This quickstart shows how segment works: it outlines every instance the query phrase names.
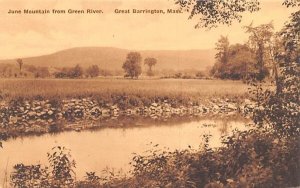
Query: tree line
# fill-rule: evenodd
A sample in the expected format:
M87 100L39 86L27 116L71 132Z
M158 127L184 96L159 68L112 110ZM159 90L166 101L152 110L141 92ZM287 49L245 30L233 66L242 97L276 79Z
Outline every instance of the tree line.
M26 77L45 78L49 77L62 78L92 78L100 76L113 76L114 74L113 72L108 70L102 69L97 65L95 64L87 67L83 67L78 64L73 67L51 68L52 67L40 66L28 65L19 57L16 61L16 65L10 64L0 64L0 77L12 77L19 78ZM129 52L122 66L125 73L124 77L137 78L142 74L142 55L138 52ZM144 65L148 67L148 69L145 74L149 76L154 76L153 68L157 63L157 59L150 57L144 58ZM116 73L119 75L120 73Z

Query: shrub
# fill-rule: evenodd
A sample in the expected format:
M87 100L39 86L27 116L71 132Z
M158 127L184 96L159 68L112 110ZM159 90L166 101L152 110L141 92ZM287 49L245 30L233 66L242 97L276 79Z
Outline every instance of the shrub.
M49 173L47 168L42 168L42 166L40 165L25 165L21 163L14 166L14 171L11 175L11 182L14 187L28 188L35 187L50 187L49 177Z
M75 168L75 161L71 159L70 151L64 147L58 146L53 148L52 149L52 153L48 153L48 160L50 164L50 169L47 167L42 168L42 165L30 165L18 164L14 166L14 170L11 175L11 184L15 187L27 188L36 187L54 188L55 187L74 187L75 178L74 180L75 174L72 168Z

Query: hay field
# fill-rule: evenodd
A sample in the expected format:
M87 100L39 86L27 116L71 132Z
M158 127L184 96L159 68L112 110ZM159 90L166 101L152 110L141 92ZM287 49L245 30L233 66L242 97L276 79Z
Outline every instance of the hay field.
M0 79L0 94L2 99L6 99L23 98L30 99L39 97L44 98L61 98L84 97L118 95L135 95L139 97L153 97L158 96L162 97L166 96L173 97L183 97L192 98L190 97L205 98L219 97L223 98L227 97L231 98L233 97L244 98L247 94L247 90L248 86L239 81L208 80L176 79L162 79L140 80L118 79L114 78L104 79L98 78L100 79Z

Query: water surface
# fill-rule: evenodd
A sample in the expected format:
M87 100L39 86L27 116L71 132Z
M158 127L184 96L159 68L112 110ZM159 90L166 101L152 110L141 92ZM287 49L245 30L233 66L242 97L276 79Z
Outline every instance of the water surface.
M41 136L33 136L8 140L4 143L4 148L0 150L0 188L4 181L6 171L8 175L12 171L13 165L18 163L31 164L41 164L48 165L47 154L53 146L64 146L71 150L72 157L76 162L76 175L80 180L85 174L85 172L95 171L99 176L106 167L118 169L123 169L125 172L131 169L129 163L133 157L133 153L141 154L145 151L152 148L154 144L159 144L159 147L164 149L168 148L171 151L177 149L187 149L189 146L196 149L201 146L202 140L204 134L211 134L210 147L221 147L221 142L220 137L229 133L234 129L244 130L246 122L242 121L214 120L202 120L187 123L183 123L175 125L157 125L129 128L106 128L94 131L70 132L65 132L53 135L48 134Z

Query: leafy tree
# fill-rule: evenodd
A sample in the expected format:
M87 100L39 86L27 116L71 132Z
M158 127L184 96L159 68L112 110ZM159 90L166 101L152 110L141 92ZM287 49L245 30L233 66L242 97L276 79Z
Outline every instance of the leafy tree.
M222 36L221 37L216 44L216 48L214 48L218 51L215 57L221 64L226 64L228 63L228 59L229 45L230 45L227 35L226 37Z
M23 61L23 60L19 58L19 59L16 60L18 65L19 65L20 73L22 71Z
M284 5L288 7L293 7L298 6L299 8L300 4L300 1L298 0L286 0L283 2L283 6Z
M256 65L258 70L257 79L261 80L265 78L268 73L267 66L268 61L271 59L270 56L270 44L272 43L273 31L274 28L272 23L264 24L257 26L253 26L252 22L249 26L245 26L246 32L250 34L249 39L249 43L251 47L252 47L256 54Z
M122 67L126 73L125 77L131 77L132 79L134 78L138 78L142 71L141 66L142 57L141 57L140 53L136 52L130 52L127 56L125 62L124 62Z
M154 66L157 64L157 59L153 58L147 58L144 60L144 64L148 66L149 68L147 72L148 77L149 76L153 76L154 74L152 68Z
M217 61L214 67L213 67L211 72L213 76L222 78L221 74L225 71L226 65L228 62L229 44L230 44L228 38L228 37L221 36L221 37L216 44L216 48L215 49L217 50L217 54L215 56L216 61Z
M175 0L175 3L179 5L181 9L190 13L189 19L191 19L198 15L200 16L198 24L196 24L195 28L205 27L208 28L216 27L219 24L227 25L231 25L235 21L240 22L242 17L241 13L248 12L254 12L259 10L259 1L257 0L199 0Z
M88 67L86 71L87 75L93 78L94 77L95 77L99 76L100 72L100 70L98 66L99 65L93 65L89 67Z

